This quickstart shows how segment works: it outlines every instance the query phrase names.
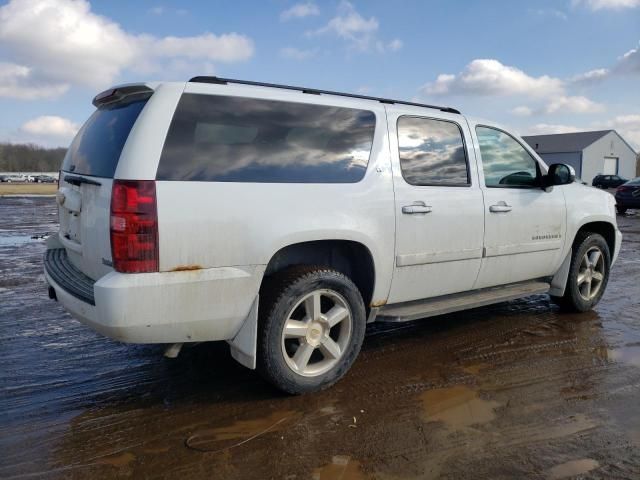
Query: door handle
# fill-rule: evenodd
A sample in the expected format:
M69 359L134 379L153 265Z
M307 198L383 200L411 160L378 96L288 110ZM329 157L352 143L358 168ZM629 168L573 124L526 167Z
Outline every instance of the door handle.
M432 212L432 207L424 204L424 202L415 202L414 204L405 206L402 207L402 214L426 214Z
M497 213L503 213L510 212L513 208L505 202L504 201L500 201L495 205L491 205L489 208L490 212Z

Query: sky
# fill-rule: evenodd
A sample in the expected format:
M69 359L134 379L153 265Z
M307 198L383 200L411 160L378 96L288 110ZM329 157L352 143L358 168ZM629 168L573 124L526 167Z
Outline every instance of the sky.
M183 81L200 74L345 91L456 107L466 114L499 122L522 135L590 130L615 129L640 152L640 0L469 1L455 0L367 0L293 1L283 0L227 1L13 0L0 3L0 142L28 142L46 146L67 146L80 126L93 111L91 100L97 93L119 83L160 80Z

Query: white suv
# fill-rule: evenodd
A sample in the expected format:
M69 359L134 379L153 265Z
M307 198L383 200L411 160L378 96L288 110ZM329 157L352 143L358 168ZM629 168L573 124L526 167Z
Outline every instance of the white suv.
M609 194L575 182L572 168L559 164L548 167L519 137L490 122L473 120L450 108L309 89L199 76L187 83L124 84L97 95L93 102L97 109L75 137L63 162L58 193L60 233L48 241L44 267L50 292L76 318L109 337L129 343L169 343L168 355L176 355L182 343L227 340L234 358L249 368L256 368L277 387L292 394L312 391L332 385L350 368L360 349L367 324L376 320L401 322L547 292L563 307L584 312L600 301L622 240L616 225L614 198Z

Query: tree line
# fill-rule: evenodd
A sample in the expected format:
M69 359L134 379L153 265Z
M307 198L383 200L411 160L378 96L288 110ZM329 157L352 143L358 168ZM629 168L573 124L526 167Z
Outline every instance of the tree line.
M0 143L0 171L5 172L53 172L59 170L67 149L65 148L47 148L32 144L22 144Z

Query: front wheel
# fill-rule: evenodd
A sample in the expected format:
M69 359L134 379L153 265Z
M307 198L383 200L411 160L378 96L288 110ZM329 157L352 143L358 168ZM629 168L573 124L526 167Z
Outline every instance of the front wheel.
M293 395L321 390L337 382L350 368L359 352L364 337L366 322L364 303L357 287L348 277L336 271L321 267L294 267L265 280L266 284L261 291L258 348L258 368L263 377L280 389Z
M593 308L600 301L608 282L610 267L610 251L607 243L603 237L596 233L585 232L576 239L572 256L571 264L564 295L560 297L553 298L559 305L569 311L584 312Z

